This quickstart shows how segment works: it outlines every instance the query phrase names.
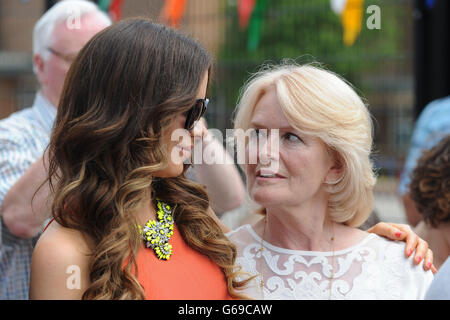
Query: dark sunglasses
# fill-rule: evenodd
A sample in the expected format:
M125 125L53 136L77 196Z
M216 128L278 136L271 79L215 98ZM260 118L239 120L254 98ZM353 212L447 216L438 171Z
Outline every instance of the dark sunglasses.
M194 127L197 121L203 116L206 111L209 101L208 97L204 99L198 99L189 111L187 111L186 116L185 129L189 131L191 131Z

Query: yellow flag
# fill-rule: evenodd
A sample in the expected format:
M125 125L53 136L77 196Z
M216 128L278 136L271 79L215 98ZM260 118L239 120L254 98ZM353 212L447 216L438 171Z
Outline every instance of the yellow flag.
M363 10L364 0L347 0L345 7L341 15L341 20L343 28L344 33L343 38L345 45L350 46L354 43L357 37L361 31L362 26L363 14Z

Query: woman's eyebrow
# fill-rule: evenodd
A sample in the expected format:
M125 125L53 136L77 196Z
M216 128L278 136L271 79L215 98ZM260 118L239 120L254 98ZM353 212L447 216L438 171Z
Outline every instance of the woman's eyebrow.
M251 121L250 124L251 127L260 128L268 128L267 124L261 124L260 122L256 121ZM290 130L297 130L291 126L287 125L289 126L283 126L279 128L275 128L277 129L285 131Z

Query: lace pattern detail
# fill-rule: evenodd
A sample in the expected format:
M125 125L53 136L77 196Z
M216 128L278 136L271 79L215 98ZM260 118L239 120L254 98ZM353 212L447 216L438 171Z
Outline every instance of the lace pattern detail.
M406 259L404 255L404 244L384 239L373 234L370 234L356 245L346 249L335 252L335 273L332 285L331 299L422 299L433 278L431 271L425 272L421 265L414 266L411 259ZM257 299L329 299L332 268L332 252L318 252L290 250L274 246L264 241L264 250L261 251L261 239L254 231L250 225L244 225L228 234L229 239L236 244L238 252L236 263L252 275L259 275L261 267L265 283L263 293L259 285L261 278L256 277L247 288L245 293Z

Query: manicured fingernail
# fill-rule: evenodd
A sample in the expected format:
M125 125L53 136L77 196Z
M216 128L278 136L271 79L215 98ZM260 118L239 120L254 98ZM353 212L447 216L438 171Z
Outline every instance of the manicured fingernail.
M419 257L416 258L416 261L419 263L422 259L423 258L419 256Z
M427 265L428 269L432 268L431 267L431 263L429 261Z
M408 257L410 257L413 251L411 248L408 252Z
M396 237L400 237L402 234L402 232L396 232L395 235Z

